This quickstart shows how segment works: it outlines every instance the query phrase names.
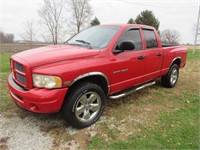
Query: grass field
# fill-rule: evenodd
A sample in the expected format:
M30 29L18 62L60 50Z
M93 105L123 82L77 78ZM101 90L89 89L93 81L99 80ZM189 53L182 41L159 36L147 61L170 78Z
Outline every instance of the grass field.
M200 50L197 50L195 54L192 54L192 50L189 49L186 67L180 70L180 76L177 85L171 89L163 88L158 80L156 85L145 89L118 100L108 100L108 102L104 113L100 120L94 126L89 129L78 130L72 137L65 129L66 127L64 123L59 126L49 124L48 126L40 126L41 130L46 132L55 138L54 150L58 148L60 143L68 141L73 139L78 143L82 149L199 149L199 141L200 137L199 126L199 105L200 98L199 93L200 79L199 81ZM30 115L18 109L13 102L8 93L6 80L10 70L9 67L9 59L12 53L3 53L0 57L1 62L0 65L0 87L1 91L0 108L0 113L9 118L13 116L26 117ZM91 130L95 133L92 135L88 134L88 130Z

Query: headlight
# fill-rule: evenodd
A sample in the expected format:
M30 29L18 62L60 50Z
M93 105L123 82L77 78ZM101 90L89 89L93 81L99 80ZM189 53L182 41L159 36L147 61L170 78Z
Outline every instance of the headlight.
M32 75L33 79L33 84L35 87L44 88L52 89L53 88L60 88L62 85L62 81L60 77L54 76L50 76L42 75L34 74Z

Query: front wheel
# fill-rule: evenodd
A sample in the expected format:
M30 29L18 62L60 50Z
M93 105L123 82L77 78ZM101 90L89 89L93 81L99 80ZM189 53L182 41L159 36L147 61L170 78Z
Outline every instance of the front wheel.
M163 86L170 88L174 87L176 84L178 80L179 72L179 68L177 64L173 64L170 68L168 72L165 76L161 78L161 83L162 81Z
M95 84L86 82L88 83L83 83L73 88L68 95L63 105L62 110L63 115L69 123L73 126L77 128L84 128L89 126L96 122L100 117L104 109L106 96L102 88Z

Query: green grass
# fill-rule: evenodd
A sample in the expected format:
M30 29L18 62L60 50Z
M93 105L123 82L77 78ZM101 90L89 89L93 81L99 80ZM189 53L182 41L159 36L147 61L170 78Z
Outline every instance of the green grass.
M12 100L9 94L8 93L8 88L7 84L6 80L7 82L7 78L9 74L10 73L3 72L5 73L1 73L0 76L1 81L0 84L1 84L0 87L2 87L0 91L0 112L5 112L10 111L11 113L11 109L15 108L15 105Z
M13 56L13 53L2 53L4 54L0 54L0 71L3 72L9 72L10 70L10 58L12 54Z
M200 95L189 95L190 99L190 103L181 102L185 103L185 107L168 113L167 112L163 112L159 114L159 124L154 126L141 126L142 133L130 136L128 140L118 140L110 142L106 142L97 136L91 141L90 145L90 149L198 149L199 147L199 123L198 125L199 119L199 103ZM180 101L180 99L178 98L175 100Z
M4 54L0 54L0 112L4 112L8 111L15 106L15 105L12 100L8 93L7 80L7 78L10 72L10 56L14 54L12 53L2 53Z
M191 49L188 50L187 60L189 61L200 60L200 50L198 49L196 50L194 54L193 55L193 50Z

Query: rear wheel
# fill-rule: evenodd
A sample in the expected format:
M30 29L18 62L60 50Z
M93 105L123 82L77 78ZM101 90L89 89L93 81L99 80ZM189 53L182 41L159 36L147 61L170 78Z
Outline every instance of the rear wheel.
M69 123L73 126L77 128L84 128L89 126L96 122L100 117L104 109L106 96L102 88L97 85L92 83L87 82L79 85L70 90L68 96L67 96L62 108L62 114Z
M170 88L174 87L176 84L178 80L179 72L179 68L177 64L173 64L166 75L163 77L161 79L163 86Z

